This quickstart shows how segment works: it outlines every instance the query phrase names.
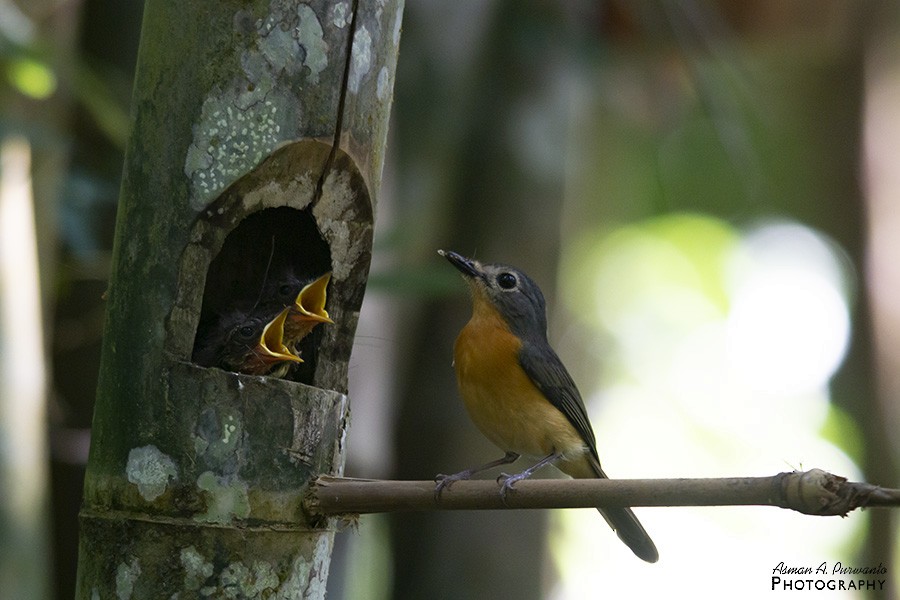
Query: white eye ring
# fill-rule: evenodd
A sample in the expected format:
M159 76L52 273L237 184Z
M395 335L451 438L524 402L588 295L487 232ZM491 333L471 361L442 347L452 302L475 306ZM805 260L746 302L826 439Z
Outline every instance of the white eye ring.
M516 277L513 273L508 272L504 272L497 275L496 279L498 286L502 289L506 290L510 290L514 289L518 285L518 281Z

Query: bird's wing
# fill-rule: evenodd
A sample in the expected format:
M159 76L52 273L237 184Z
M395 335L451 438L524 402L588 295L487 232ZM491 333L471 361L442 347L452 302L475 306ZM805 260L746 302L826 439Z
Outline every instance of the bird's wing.
M530 379L555 407L562 412L584 440L592 455L596 458L597 454L595 436L581 396L573 380L558 356L549 345L524 342L519 352L519 360L523 369Z

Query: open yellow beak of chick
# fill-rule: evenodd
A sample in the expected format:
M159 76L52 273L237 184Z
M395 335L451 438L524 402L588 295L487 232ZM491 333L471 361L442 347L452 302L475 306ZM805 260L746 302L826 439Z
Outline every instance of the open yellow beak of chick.
M273 320L265 325L257 347L257 354L262 361L272 364L287 361L300 363L304 361L292 351L285 343L285 326L292 307L285 307Z
M327 298L326 289L331 277L330 271L303 287L297 296L294 303L288 307L289 312L286 318L284 326L284 343L291 347L295 347L297 343L305 337L320 323L333 323L325 308Z

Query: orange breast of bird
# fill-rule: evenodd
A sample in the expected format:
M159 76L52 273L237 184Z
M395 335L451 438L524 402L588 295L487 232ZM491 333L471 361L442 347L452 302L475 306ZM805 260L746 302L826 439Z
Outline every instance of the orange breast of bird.
M475 297L473 315L456 340L454 351L454 364L461 396L468 413L473 422L488 439L503 450L531 456L545 456L555 451L577 455L584 452L584 442L565 416L548 401L518 364L518 353L522 343L510 330L502 318L489 303Z

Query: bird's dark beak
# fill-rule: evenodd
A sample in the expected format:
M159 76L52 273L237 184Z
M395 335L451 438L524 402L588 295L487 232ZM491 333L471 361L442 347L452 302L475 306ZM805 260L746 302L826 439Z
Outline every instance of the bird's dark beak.
M272 364L285 361L298 362L304 362L301 358L292 352L284 343L284 328L285 320L290 310L290 307L286 307L271 321L265 326L256 349L256 354L263 362Z
M477 262L452 251L438 250L438 254L444 257L458 270L468 278L482 277L482 273L480 266Z
M323 275L314 281L305 286L299 293L293 306L292 318L297 317L303 320L312 321L316 323L333 323L324 307L326 302L326 289L331 277L330 272Z

